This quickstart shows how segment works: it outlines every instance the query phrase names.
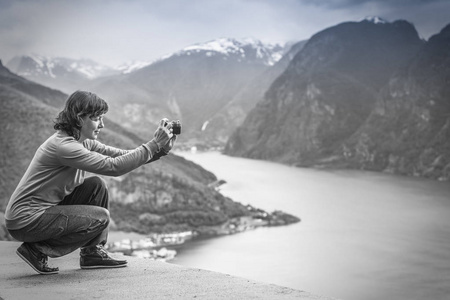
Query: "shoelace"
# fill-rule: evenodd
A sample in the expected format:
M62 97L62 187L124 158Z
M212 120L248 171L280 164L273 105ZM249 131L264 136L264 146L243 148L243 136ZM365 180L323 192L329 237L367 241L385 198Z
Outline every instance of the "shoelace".
M98 245L96 246L97 250L97 253L104 258L107 258L108 256L108 252L102 247L104 246Z
M97 255L103 258L109 258L108 252L104 249L102 245L95 245L97 246L87 249L82 249L81 255Z
M39 262L45 267L47 267L48 259L49 258L45 255L41 254L39 256Z

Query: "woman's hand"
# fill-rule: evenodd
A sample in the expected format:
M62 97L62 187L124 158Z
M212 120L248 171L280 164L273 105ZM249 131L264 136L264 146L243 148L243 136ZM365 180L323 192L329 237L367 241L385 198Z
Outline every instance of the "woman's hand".
M161 121L154 134L154 140L157 144L159 149L165 149L167 144L171 141L174 136L172 132L171 126L172 126L168 119L164 117ZM169 152L170 150L172 147L170 147ZM173 143L172 141L172 145L173 147Z
M167 155L170 151L173 147L177 138L177 136L173 134L172 124L167 118L163 118L160 122L160 123L154 134L154 138L156 143L157 143L159 149L164 151Z
M176 135L172 134L172 138L164 145L162 149L166 154L170 152L170 151L173 147L177 137Z

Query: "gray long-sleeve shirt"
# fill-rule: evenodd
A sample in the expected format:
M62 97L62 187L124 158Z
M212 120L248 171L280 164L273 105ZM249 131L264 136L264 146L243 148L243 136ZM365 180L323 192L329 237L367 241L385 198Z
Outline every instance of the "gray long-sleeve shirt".
M142 145L133 150L123 150L105 145L95 140L85 140L82 144L62 131L58 131L44 142L37 150L28 168L10 199L5 212L6 227L13 230L22 228L31 223L44 213L46 209L58 204L78 186L84 182L86 172L112 176L117 176L127 173L148 162L155 156L158 146L153 142L149 142Z

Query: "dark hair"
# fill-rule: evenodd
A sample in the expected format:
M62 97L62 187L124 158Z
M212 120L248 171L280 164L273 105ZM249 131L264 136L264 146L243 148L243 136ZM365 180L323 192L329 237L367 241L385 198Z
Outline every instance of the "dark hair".
M104 114L108 111L108 105L105 100L102 99L93 93L84 91L77 91L70 95L67 99L64 110L60 112L55 121L54 129L63 131L77 140L80 138L80 132L82 125L82 118L86 116L95 117Z

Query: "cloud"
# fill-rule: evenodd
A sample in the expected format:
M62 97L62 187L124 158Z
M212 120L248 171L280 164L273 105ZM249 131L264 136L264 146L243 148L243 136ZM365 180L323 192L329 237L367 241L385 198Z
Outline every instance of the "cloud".
M413 6L419 6L436 3L445 2L448 0L304 0L297 2L307 3L312 5L323 6L334 9L337 8L346 8L369 4L382 6L389 7L398 7L407 8Z
M49 55L59 54L73 57L94 56L105 61L121 61L126 56L132 59L142 59L146 57L158 57L194 43L202 42L220 37L245 37L250 36L268 41L282 41L289 38L289 34L284 34L283 26L285 22L279 14L280 10L266 4L253 1L230 0L226 1L206 1L202 0L184 1L143 1L139 0L129 1L108 0L96 1L56 1L46 0L26 1L22 0L6 7L0 14L0 38L9 42L1 51L10 55L31 51Z
M427 38L432 34L439 32L450 20L450 1L392 0L371 1L367 0L285 0L281 1L263 0L168 0L164 1L148 0L101 0L93 1L85 0L69 1L47 0L20 0L10 1L0 0L0 53L4 61L15 55L35 53L52 56L63 56L75 58L90 58L111 65L134 59L143 60L152 60L179 50L192 44L203 42L222 37L252 37L267 42L282 42L303 40L328 27L347 21L358 21L369 15L378 15L390 21L405 19L415 24L421 36Z

